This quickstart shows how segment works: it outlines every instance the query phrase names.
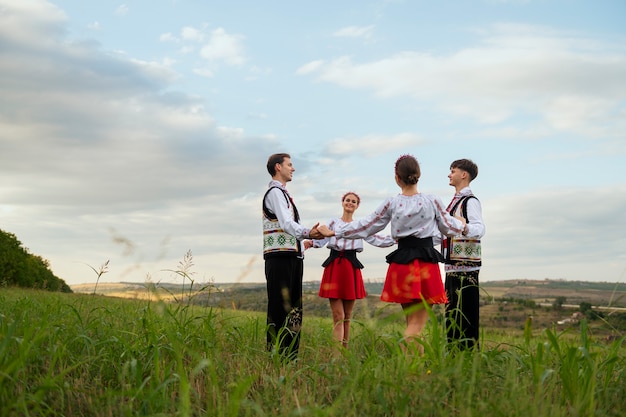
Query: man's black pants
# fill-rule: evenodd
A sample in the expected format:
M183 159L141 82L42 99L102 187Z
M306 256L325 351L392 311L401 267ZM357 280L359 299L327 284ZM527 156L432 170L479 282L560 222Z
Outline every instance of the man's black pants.
M302 295L303 259L292 256L279 256L265 259L265 271L267 287L268 306L267 311L267 344L269 351L277 347L280 354L289 359L295 359L298 353L302 320Z
M478 279L479 271L467 271L463 272L446 272L445 287L448 299L448 303L446 306L446 319L447 337L449 343L458 343L459 349L468 349L477 345L479 337L479 283Z

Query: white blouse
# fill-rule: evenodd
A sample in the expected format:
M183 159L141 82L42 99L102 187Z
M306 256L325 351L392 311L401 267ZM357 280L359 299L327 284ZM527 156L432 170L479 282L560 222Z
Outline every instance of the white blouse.
M373 213L361 219L339 226L334 230L337 238L352 239L364 238L383 230L389 223L391 227L391 237L396 240L404 237L413 236L418 238L435 237L440 235L453 236L460 234L464 223L448 214L441 198L433 195L419 193L411 196L406 196L401 194L385 199Z
M363 252L363 240L372 245L378 247L390 247L397 243L391 236L374 234L370 236L366 236L361 239L352 238L350 239L334 236L313 241L313 247L320 248L327 244L328 249L333 249L338 251L353 250L359 252ZM334 218L329 220L327 225L332 231L351 223L344 222L341 218Z

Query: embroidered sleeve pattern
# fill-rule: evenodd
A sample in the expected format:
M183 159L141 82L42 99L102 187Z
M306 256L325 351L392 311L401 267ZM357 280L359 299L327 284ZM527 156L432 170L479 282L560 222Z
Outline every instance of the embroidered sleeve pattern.
M446 210L438 199L434 197L433 202L437 211L437 218L440 225L445 229L440 231L447 235L456 235L461 233L463 229L463 225L461 221L451 216Z
M381 247L381 248L393 246L397 242L390 236L384 236L382 235L377 234L364 238L365 241L370 244L377 247Z
M381 230L386 226L388 222L385 217L392 202L388 200L381 208L369 216L356 222L356 224L353 228L351 223L342 228L343 232L342 236L347 238L366 237Z

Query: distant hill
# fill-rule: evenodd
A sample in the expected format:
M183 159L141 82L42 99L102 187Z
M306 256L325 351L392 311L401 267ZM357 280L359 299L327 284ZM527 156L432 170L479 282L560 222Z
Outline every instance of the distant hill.
M560 280L511 280L507 281L490 281L481 284L481 324L487 328L513 332L523 332L529 316L536 331L548 328L564 329L569 326L576 326L583 313L589 319L595 335L599 337L612 337L626 330L626 285L621 283L564 281ZM128 283L105 283L76 285L72 287L75 292L90 293L115 297L182 302L208 307L263 312L268 308L265 283L195 283L191 292L188 285L168 283ZM366 318L384 318L400 312L398 306L380 301L380 293L383 285L383 281L366 281L365 285L369 296L356 303L353 318L359 320ZM304 315L326 317L330 315L328 300L318 297L320 281L304 281L303 286L303 297Z
M188 286L172 283L122 283L100 283L96 288L95 284L80 284L72 287L75 292L92 293L116 297L142 299L160 299L166 301L187 301L191 299L194 304L244 310L264 311L266 307L266 288L264 283L195 283L192 292ZM564 307L578 308L581 303L588 303L595 307L614 307L620 310L626 308L626 284L601 282L588 282L553 280L511 280L507 281L492 281L481 283L481 304L488 304L499 301L513 301L539 305L551 305L557 302ZM327 300L317 297L320 281L304 281L303 290L306 308L327 314ZM389 305L378 300L384 282L368 280L365 284L368 296L366 301L370 308L382 308Z
M487 301L497 299L509 299L532 300L538 303L551 302L558 297L565 297L568 304L578 304L582 302L588 302L596 306L603 306L626 307L626 283L553 280L549 279L541 280L533 280L517 279L515 280L491 281L481 282L481 297ZM180 298L189 292L188 284L184 286L176 283L142 283L121 282L117 283L98 283L97 294L122 297L145 298L147 293L156 292L162 298ZM225 297L236 303L239 297L244 298L251 293L263 293L265 289L265 283L195 283L193 289L205 292L223 300ZM367 293L374 297L379 296L385 283L381 280L364 280ZM303 281L303 293L316 295L319 289L320 281ZM96 291L95 284L72 285L73 291L86 293Z
M546 280L518 280L490 281L481 283L482 296L497 299L507 298L512 299L526 299L533 300L538 303L549 302L558 297L564 297L567 303L577 305L584 301L596 306L626 307L626 283L604 282L572 281L544 279Z
M35 288L52 291L72 292L71 288L60 278L54 275L49 268L49 262L39 256L30 253L17 238L14 234L0 230L0 286L13 286L29 288Z

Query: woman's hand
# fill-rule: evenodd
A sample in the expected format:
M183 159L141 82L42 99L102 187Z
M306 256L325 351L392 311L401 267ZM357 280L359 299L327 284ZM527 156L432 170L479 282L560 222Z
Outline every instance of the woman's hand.
M321 225L319 226L318 227L318 231L325 237L331 237L335 235L335 232L327 227L326 225Z
M462 230L462 235L464 236L468 233L467 228L466 224L467 224L466 220L463 216L455 215L454 216L456 219L461 221L463 225Z

